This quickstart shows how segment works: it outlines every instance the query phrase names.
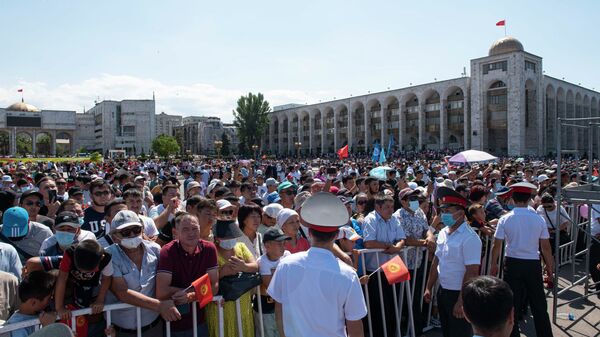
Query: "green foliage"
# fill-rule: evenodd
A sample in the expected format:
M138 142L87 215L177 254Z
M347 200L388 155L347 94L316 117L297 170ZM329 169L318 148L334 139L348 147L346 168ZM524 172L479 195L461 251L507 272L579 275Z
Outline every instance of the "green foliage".
M221 137L222 144L221 155L225 157L230 155L231 153L231 147L230 149L231 143L228 136L227 137L226 133L223 133Z
M180 147L177 141L174 137L165 135L161 135L156 137L152 143L152 150L161 157L165 157L179 153Z
M27 154L28 154L32 153L32 149L33 143L31 138L28 134L20 133L21 134L17 134L16 141L17 153L23 156Z
M260 144L260 138L266 131L268 124L268 114L270 110L269 102L265 101L264 97L260 92L256 95L249 92L247 96L242 96L238 99L236 111L233 111L234 117L234 124L237 128L238 136L240 141L239 146L240 153L244 154L248 154L252 145Z
M90 161L94 163L98 163L102 161L103 159L102 155L98 152L93 152L90 156Z

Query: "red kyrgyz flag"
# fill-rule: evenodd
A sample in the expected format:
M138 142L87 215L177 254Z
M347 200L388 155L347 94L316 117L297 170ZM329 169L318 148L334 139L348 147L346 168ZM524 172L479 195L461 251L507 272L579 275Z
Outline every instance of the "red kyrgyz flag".
M18 92L23 92L23 89L18 89Z
M202 308L212 301L213 297L212 289L210 281L208 274L206 274L192 282L192 286L194 287L197 300L198 300L200 308Z
M389 284L393 284L410 280L410 275L408 270L406 266L400 257L397 254L394 258L388 261L381 265L381 267Z
M505 26L505 20L500 20L502 21L498 21L496 24L496 26Z
M348 151L348 144L337 151L337 153L340 159L347 158L349 156Z

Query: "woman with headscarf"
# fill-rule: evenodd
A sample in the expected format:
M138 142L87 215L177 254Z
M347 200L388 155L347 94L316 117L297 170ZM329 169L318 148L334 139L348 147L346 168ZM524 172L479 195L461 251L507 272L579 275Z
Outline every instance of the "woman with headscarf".
M277 227L283 231L285 235L291 237L291 240L287 240L284 245L285 249L289 251L293 254L299 252L308 250L310 247L308 240L299 234L300 224L300 218L297 212L290 209L284 208L278 213L277 218Z
M251 252L244 243L237 241L244 235L234 220L218 220L215 226L214 231L215 242L217 246L217 256L219 268L219 278L236 274L240 272L254 273L258 271L258 265ZM251 304L251 296L252 290L239 297L243 336L251 337L254 336L254 331L253 310ZM233 337L238 336L237 326L236 305L236 301L225 301L223 305L224 315L224 335ZM217 303L211 302L206 306L206 319L209 330L209 336L214 337L219 336L218 312Z

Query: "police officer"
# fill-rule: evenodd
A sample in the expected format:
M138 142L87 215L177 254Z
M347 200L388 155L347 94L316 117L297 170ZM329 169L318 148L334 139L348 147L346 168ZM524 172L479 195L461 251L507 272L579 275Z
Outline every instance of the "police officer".
M302 217L310 226L308 231L313 246L307 251L290 255L280 262L274 274L267 291L275 302L275 310L278 327L282 336L348 336L352 337L363 336L362 318L368 313L357 274L351 267L335 257L332 251L339 227L343 226L348 222L349 216L345 206L335 195L325 192L320 192L311 196L304 202L301 212Z
M424 296L426 303L431 301L432 289L439 277L440 285L437 295L437 300L442 328L443 337L469 337L473 336L471 325L465 320L462 305L461 290L464 283L477 276L480 264L482 243L479 237L466 222L465 211L467 204L467 199L457 192L450 188L442 186L438 188L436 196L441 210L441 218L444 228L438 234L436 250Z
M505 252L504 279L510 286L513 292L515 320L511 336L516 337L520 336L519 327L515 314L520 311L523 306L524 294L528 298L534 319L537 336L553 336L547 309L547 304L543 287L542 269L539 246L544 260L547 274L552 277L553 271L553 259L549 242L549 234L544 220L534 211L528 207L529 201L537 189L535 185L527 182L522 182L511 185L512 197L515 207L512 211L502 216L498 222L492 254L492 275L496 275L498 271L497 263L504 240L505 242Z

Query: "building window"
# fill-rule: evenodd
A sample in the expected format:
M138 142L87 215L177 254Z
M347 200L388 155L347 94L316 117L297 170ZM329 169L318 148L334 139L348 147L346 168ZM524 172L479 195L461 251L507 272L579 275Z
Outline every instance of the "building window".
M501 62L497 62L486 64L483 65L483 73L486 74L490 71L498 70L507 71L507 61L499 61Z
M533 62L525 60L525 71L530 70L532 70L535 74L536 70L536 64Z

